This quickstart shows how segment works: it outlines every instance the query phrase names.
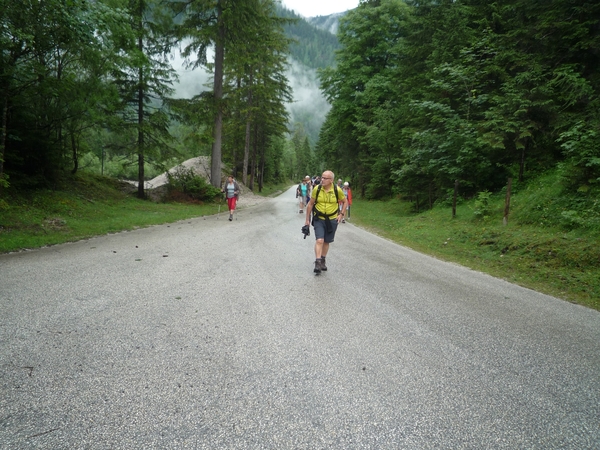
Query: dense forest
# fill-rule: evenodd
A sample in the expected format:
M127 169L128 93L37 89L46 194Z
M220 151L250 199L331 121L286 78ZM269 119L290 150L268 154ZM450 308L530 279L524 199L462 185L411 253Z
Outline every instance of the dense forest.
M449 201L457 184L462 198L503 190L510 177L517 187L545 172L558 173L563 191L584 215L600 217L598 201L600 178L600 4L578 0L484 2L476 0L367 0L341 17L338 36L315 28L273 0L167 0L125 0L17 2L0 0L0 106L0 190L51 187L60 174L85 170L139 180L148 179L190 157L209 154L217 166L223 160L248 186L313 174L328 166L352 182L356 193L370 199L397 196L413 201L416 211ZM301 123L288 124L286 106L293 98L286 74L290 59L319 70L321 88L331 105L314 150ZM173 86L178 80L169 58L180 51L190 67L212 72L211 85L190 99L173 99ZM303 121L308 123L317 116L306 110ZM211 173L215 185L220 172L213 166Z
M155 0L55 0L19 2L0 0L0 105L1 110L0 145L0 190L52 187L61 174L86 169L141 181L192 156L212 154L211 183L216 186L221 184L220 164L223 160L250 186L281 178L282 138L288 133L285 104L291 100L291 92L285 75L290 41L283 28L290 21L277 15L279 5L272 0L192 0L187 2ZM199 92L192 99L172 99L173 87L177 77L170 60L174 51L180 51L190 68L199 68L213 72L211 90ZM139 183L138 196L144 197L144 183Z
M336 66L320 70L321 87L332 106L320 134L317 152L327 163L352 180L356 190L368 198L381 198L399 195L412 201L417 210L450 200L456 182L461 196L471 197L481 192L502 190L510 177L517 185L548 171L557 171L564 191L584 214L600 216L600 96L600 3L586 0L555 0L544 2L525 0L494 2L475 0L365 0L341 20L338 36L341 46L336 56Z

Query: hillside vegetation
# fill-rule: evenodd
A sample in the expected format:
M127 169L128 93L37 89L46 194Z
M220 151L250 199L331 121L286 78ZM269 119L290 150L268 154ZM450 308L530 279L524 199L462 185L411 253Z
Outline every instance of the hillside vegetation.
M482 200L461 203L453 220L450 206L438 206L424 213L415 214L410 203L394 199L383 201L354 200L350 222L401 244L445 260L454 262L566 300L600 310L600 249L598 245L600 234L597 230L579 228L568 230L558 224L539 224L545 215L555 215L560 207L553 204L553 179L547 178L539 181L539 185L517 192L512 199L513 209L506 226L502 225L504 202L503 196L491 196L482 204ZM8 195L0 207L0 252L16 251L77 240L96 235L127 230L218 213L217 203L185 202L160 203L136 199L131 193L131 188L108 178L86 175L78 175L67 180L56 189ZM270 186L264 193L272 193L277 187Z
M550 3L512 0L502 2L383 0L376 2L362 2L341 19L338 37L341 47L336 54L336 65L320 72L321 87L331 105L317 144L319 159L346 176L366 198L384 199L392 192L412 201L417 211L447 202L458 180L464 198L477 198L483 191L499 192L510 178L522 184L535 179L545 172L561 174L558 196L592 205L600 193L600 51L600 3L581 0L557 0ZM557 216L563 220L583 221L584 206L570 205Z
M335 65L335 52L340 46L336 36L329 31L319 28L292 11L282 8L278 12L282 17L293 19L293 22L285 26L286 35L294 40L289 47L289 52L291 57L305 66L310 68L319 69Z

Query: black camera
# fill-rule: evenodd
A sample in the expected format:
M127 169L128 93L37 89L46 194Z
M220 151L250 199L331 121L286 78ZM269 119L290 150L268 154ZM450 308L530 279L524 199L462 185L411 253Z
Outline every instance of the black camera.
M301 230L304 235L304 239L306 239L307 236L310 236L310 226L308 225L304 225L301 229Z

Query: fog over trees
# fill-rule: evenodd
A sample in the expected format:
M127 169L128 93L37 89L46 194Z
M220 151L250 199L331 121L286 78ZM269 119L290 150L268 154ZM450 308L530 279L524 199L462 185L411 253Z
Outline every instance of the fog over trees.
M292 90L293 101L285 105L290 116L289 125L291 131L296 123L302 124L312 146L316 144L319 132L330 106L321 92L317 69L324 68L335 64L335 51L339 49L339 43L336 36L339 25L339 21L346 13L341 13L310 18L304 18L285 8L278 8L278 14L296 21L285 26L286 34L294 40L290 46L290 54L285 74ZM184 98L190 98L200 92L210 90L211 73L199 69L191 70L185 68L179 52L175 51L173 55L173 67L178 71L179 81L175 86L175 97Z

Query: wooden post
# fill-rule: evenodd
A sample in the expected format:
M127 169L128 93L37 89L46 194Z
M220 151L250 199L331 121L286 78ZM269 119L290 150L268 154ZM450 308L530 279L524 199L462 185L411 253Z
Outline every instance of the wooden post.
M456 214L457 193L458 191L459 180L455 180L454 188L453 201L452 214L452 218L455 218Z
M507 188L505 200L505 205L503 221L503 225L506 226L508 222L508 218L510 207L511 188L512 184L512 178L508 178Z

